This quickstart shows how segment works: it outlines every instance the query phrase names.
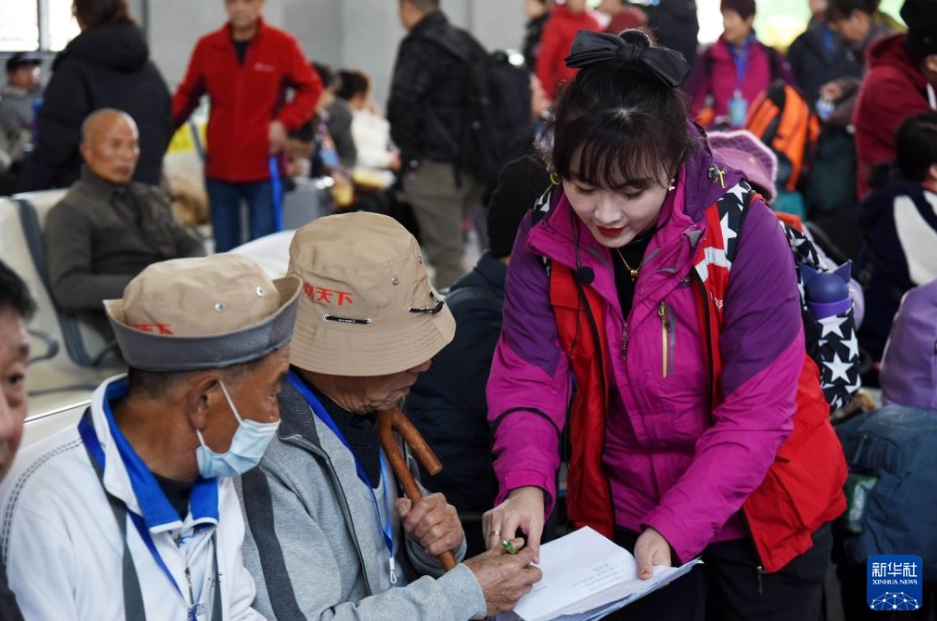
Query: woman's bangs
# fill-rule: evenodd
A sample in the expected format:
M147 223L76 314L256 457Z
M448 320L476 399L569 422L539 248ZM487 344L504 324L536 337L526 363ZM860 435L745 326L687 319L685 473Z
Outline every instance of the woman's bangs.
M645 187L657 182L669 167L660 141L654 140L647 123L635 122L633 118L623 119L621 114L616 114L614 120L607 115L585 115L575 120L562 134L567 140L557 139L554 164L559 175L564 178L577 180L590 186L606 189L617 190L630 186Z

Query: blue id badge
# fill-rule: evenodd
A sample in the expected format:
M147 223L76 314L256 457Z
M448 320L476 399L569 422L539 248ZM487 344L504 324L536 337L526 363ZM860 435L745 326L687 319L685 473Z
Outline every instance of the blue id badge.
M744 126L748 110L748 101L743 97L739 91L735 91L732 98L729 103L728 109L730 125L734 128L739 128Z
M203 603L199 603L195 605L190 607L189 612L189 621L207 621L207 617L205 607Z

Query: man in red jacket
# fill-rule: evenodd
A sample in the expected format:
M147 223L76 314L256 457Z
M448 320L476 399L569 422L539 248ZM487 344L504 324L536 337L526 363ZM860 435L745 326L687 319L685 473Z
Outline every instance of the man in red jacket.
M937 4L937 0L906 0L900 14L908 26L907 34L894 35L876 42L868 51L868 73L863 82L853 115L858 160L857 187L860 199L869 193L868 177L871 168L877 164L893 162L895 155L895 135L898 127L906 118L937 108Z
M216 251L227 251L241 243L240 201L245 200L250 208L250 239L276 232L276 208L283 196L273 179L283 172L282 160L289 131L298 129L312 117L322 90L321 82L306 60L296 40L284 31L268 26L261 17L266 0L223 0L230 20L224 27L201 38L196 45L185 78L173 98L173 118L177 127L185 122L205 92L209 96L211 108L207 136L206 187L210 201ZM286 92L290 87L295 93L291 101L286 104Z
M569 55L572 42L578 30L602 31L600 25L587 10L586 0L566 0L555 5L544 27L539 54L537 59L536 74L550 100L556 99L558 87L574 78L576 71L567 67L563 59Z

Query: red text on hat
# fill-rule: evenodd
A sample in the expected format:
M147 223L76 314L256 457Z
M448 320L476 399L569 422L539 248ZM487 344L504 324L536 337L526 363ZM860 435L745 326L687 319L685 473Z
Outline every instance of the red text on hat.
M148 324L128 324L131 328L148 333L155 333L162 336L172 336L174 335L171 329L171 324L153 323Z
M315 286L309 283L304 283L303 290L310 299L315 302L322 302L326 304L332 305L336 304L341 307L346 305L352 305L354 304L351 292L341 291ZM335 301L332 300L334 295Z

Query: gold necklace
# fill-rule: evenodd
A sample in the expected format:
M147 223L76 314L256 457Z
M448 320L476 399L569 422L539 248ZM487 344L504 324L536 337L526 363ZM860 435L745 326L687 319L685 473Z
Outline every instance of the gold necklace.
M621 252L620 248L615 248L615 250L618 255L626 268L629 272L632 280L634 283L639 275L639 271L643 264L643 260L636 268L631 266L627 261Z

